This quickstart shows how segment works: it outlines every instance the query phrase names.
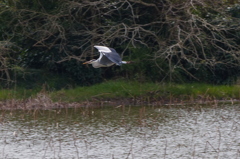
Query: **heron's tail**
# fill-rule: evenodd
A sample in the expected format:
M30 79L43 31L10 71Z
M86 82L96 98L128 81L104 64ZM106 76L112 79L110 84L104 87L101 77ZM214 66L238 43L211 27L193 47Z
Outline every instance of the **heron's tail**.
M120 63L125 64L135 63L132 61L123 61Z

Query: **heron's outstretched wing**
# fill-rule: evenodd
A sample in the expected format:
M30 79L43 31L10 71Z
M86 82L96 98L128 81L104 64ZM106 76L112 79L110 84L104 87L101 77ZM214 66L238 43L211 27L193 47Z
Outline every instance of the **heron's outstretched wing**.
M98 59L100 64L108 66L108 65L112 65L114 62L110 60L107 56L103 55L106 53L100 52L100 58Z
M120 62L122 61L121 58L118 53L112 53L114 52L108 53L102 52L103 56L104 57L108 58L108 59L118 65L119 65L123 64Z
M120 56L116 51L115 49L106 47L104 46L95 46L93 47L97 48L100 53L99 62L104 65L107 65L105 64L110 62L108 61L110 61L118 65L121 65L122 63L121 57Z

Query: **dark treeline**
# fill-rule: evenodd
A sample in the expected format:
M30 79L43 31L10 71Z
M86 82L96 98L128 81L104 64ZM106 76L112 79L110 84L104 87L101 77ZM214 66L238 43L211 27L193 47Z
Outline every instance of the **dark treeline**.
M121 77L145 81L150 80L159 82L163 81L180 82L198 81L219 84L231 84L235 82L240 73L240 6L237 0L121 0L117 1L111 0L0 0L0 71L2 84L14 84L18 81L33 81L56 76L69 84L88 85L99 82L103 79ZM118 67L95 69L81 64L84 61L99 55L93 47L95 45L103 45L113 47L120 53L124 60L133 60L134 64ZM61 80L56 82L61 85Z

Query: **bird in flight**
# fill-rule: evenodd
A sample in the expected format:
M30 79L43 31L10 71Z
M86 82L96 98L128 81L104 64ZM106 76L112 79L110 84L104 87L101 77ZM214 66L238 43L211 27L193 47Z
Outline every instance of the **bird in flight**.
M93 59L89 61L84 62L83 64L93 64L91 65L95 68L105 67L109 67L115 64L119 66L121 66L123 64L133 63L130 61L122 61L121 57L120 56L116 51L115 49L104 46L93 46L99 51L100 55L98 59Z

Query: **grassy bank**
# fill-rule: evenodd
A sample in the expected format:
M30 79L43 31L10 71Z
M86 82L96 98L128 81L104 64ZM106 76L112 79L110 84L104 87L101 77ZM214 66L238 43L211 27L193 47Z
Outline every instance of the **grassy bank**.
M240 86L236 85L229 86L225 85L212 85L200 83L175 84L157 83L141 83L134 81L127 81L120 80L116 81L108 81L103 83L88 87L79 87L72 89L56 91L51 93L51 97L55 102L60 100L70 102L79 102L89 100L95 100L93 99L102 100L120 99L128 98L146 101L171 100L175 99L182 100L192 100L199 99L212 100L216 99L220 100L233 99L240 99Z
M115 100L132 99L142 101L176 100L180 101L183 100L194 100L199 99L210 100L219 99L217 100L228 99L240 99L240 86L236 85L229 86L225 85L212 85L200 83L175 84L157 83L141 83L134 81L117 80L115 81L107 81L103 83L87 87L78 87L70 89L64 89L56 91L48 91L45 86L41 89L37 89L33 90L21 88L17 88L9 90L7 89L0 89L0 100L19 99L24 99L33 98L40 94L44 94L49 97L52 101L57 102L71 102L98 101Z

